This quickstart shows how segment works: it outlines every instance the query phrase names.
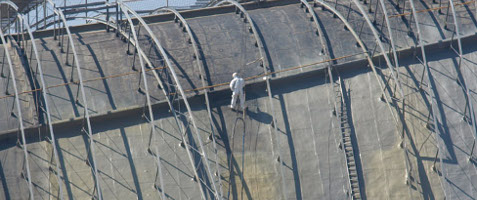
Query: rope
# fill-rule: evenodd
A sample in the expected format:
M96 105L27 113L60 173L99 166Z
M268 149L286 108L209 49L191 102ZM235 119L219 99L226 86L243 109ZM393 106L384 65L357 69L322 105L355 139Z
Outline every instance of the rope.
M249 77L243 79L247 81L252 80L271 75L304 68L320 64L343 59L358 55L363 53L363 52L355 54L348 55L336 58L321 61L304 65L301 65L281 70L266 73ZM91 79L84 80L83 83L109 79L114 78L131 75L134 74L141 73L141 70L134 72L130 72L113 75L102 77ZM185 90L183 91L188 92L207 89L213 88L221 86L227 85L231 82L226 82L213 85ZM72 84L79 84L79 81L72 81L74 82L69 82L50 86L45 88L47 89L64 86ZM44 88L37 88L39 89L24 91L19 93L19 95L31 93L40 91ZM146 72L154 70L164 69L168 66L160 66L162 67L151 68L146 70ZM11 95L1 96L0 99L16 96L13 94ZM176 95L173 92L168 95ZM260 58L255 61L255 62L262 59Z

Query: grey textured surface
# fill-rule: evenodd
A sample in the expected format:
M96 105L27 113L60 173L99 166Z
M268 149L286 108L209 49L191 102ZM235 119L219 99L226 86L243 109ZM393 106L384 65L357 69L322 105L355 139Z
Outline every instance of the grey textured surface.
M146 72L152 102L156 136L152 134L147 118L146 99L139 71L140 64L131 44L129 55L127 39L105 30L91 30L94 25L75 27L73 36L83 77L92 125L96 156L103 199L160 199L162 190L169 199L200 199L200 188L194 180L194 173L185 148L181 147L181 133L190 140L194 161L199 162L198 137L202 138L214 178L208 178L204 162L194 163L199 169L200 181L210 188L214 180L225 199L333 199L349 199L345 156L339 146L341 138L339 119L332 113L337 93L333 88L339 77L344 83L344 104L348 109L363 199L476 199L477 172L475 155L469 160L474 140L471 121L463 119L466 108L465 91L457 81L462 76L471 92L471 99L476 103L476 28L474 3L455 5L463 40L464 53L460 69L457 54L449 45L456 47L454 28L451 15L446 21L446 8L426 11L440 6L429 1L415 2L422 29L421 36L426 41L427 56L435 84L437 124L433 125L429 117L431 97L417 45L416 25L410 14L394 15L411 12L408 4L404 11L396 8L397 1L385 1L399 57L398 70L404 97L397 92L390 71L376 45L376 41L356 6L348 1L339 1L336 8L350 23L366 46L377 68L376 77L355 40L340 20L318 6L314 7L329 51L324 53L313 22L298 1L283 0L244 4L255 24L265 48L271 71L271 103L269 99L263 69L260 65L260 54L249 26L232 7L211 8L182 12L197 41L205 71L206 84L214 86L209 94L212 121L208 115L198 65L186 32L167 15L145 17L147 22L170 58L181 84L188 95L193 113L188 113L182 101L173 100L173 104L179 116L179 127L166 101L166 97L151 71ZM12 54L16 79L19 87L24 123L27 128L29 158L36 199L57 199L60 184L64 191L64 199L87 199L96 194L91 167L87 164L89 149L88 138L84 131L84 103L78 95L78 75L72 65L73 53L66 54L66 36L63 51L50 32L43 32L35 41L39 48L46 84L60 161L61 184L56 180L52 148L43 111L38 112L37 92L27 92L35 88L39 75L30 76L29 68L34 71L38 61L30 53L29 44L24 58L17 43L1 44L0 63L7 77L0 77L0 168L1 186L0 199L28 199L28 185L22 177L24 159L21 149L17 144L18 120L12 113L14 96L4 94L12 90L4 54L4 45ZM246 91L248 110L244 113L229 110L230 93L225 85L234 71L249 79ZM136 25L140 45L164 82L172 83L161 56L143 27ZM387 51L390 38L379 10L376 14L376 26ZM394 96L391 111L380 98L382 93L378 82L387 87L386 93ZM160 184L155 152L158 147L164 184ZM435 160L437 145L441 145L442 166L437 159L435 172L432 168ZM196 136L186 115L194 115L199 131ZM333 62L333 84L329 79L326 69ZM374 20L376 1L372 1L369 17ZM213 199L213 193L205 188L207 198ZM441 135L434 135L433 127L440 128ZM178 130L184 122L186 131L182 133ZM218 142L215 149L209 134ZM327 56L340 59L327 62Z

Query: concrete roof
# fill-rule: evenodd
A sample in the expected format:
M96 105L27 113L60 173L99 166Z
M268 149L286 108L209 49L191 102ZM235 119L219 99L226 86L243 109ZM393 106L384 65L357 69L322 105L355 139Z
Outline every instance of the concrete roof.
M231 5L180 12L187 25L170 13L143 17L153 34L147 32L145 26L134 20L137 41L128 42L128 29L122 28L126 35L116 34L114 28L107 32L103 23L71 27L76 54L75 59L67 35L54 37L53 30L37 31L34 35L39 54L38 59L30 50L32 41L27 39L25 52L21 50L23 44L10 39L0 47L1 63L4 74L0 79L0 155L1 199L27 199L30 193L25 158L26 153L32 185L31 191L37 199L59 198L60 188L65 199L101 198L106 199L159 199L164 195L170 199L244 199L345 199L357 196L362 199L472 199L477 196L477 168L473 152L476 130L473 116L476 90L476 24L474 3L459 3L446 15L448 4L434 4L430 1L414 2L415 14L407 2L404 11L397 1L383 1L390 24L383 21L383 9L375 10L377 0L370 4L327 1L327 9L309 2L312 11L299 1L289 0L243 3L246 13ZM227 86L233 72L238 72L248 81L245 89L247 110L243 112L228 109L231 93ZM18 104L22 115L26 146L21 137ZM330 11L334 8L349 23L348 27ZM10 74L5 49L9 51L14 74ZM15 100L12 76L16 79L19 105ZM45 87L37 70L38 62L41 62ZM370 19L368 24L357 5L361 6ZM142 76L141 65L144 61L149 69ZM164 52L155 44L153 36L157 38ZM398 59L393 59L393 45ZM80 84L77 66L83 79ZM52 132L56 146L50 141ZM46 118L47 109L52 118ZM50 119L53 129L48 128Z

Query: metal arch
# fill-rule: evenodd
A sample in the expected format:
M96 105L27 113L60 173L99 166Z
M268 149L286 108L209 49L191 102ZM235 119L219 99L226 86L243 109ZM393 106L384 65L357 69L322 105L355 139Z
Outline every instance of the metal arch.
M160 8L151 13L155 13L161 11L168 11L173 13L176 17L175 22L178 18L181 22L181 26L185 27L185 30L189 36L195 55L196 62L198 63L199 67L200 78L202 83L207 109L209 121L211 127L212 135L211 139L213 143L213 147L215 151L216 155L215 163L216 165L217 173L221 175L219 164L217 160L217 149L214 132L214 126L212 122L212 113L208 94L210 89L206 86L208 86L205 80L205 67L201 59L201 53L199 50L197 40L196 40L188 23L178 11L172 8L167 7L163 8ZM223 195L221 189L219 189L219 194L221 198ZM219 179L219 188L221 188L221 182Z
M48 123L51 140L53 147L54 155L56 166L57 171L56 175L59 187L59 192L60 200L64 198L63 194L63 190L61 182L60 172L59 161L58 153L56 145L56 141L51 120L51 116L49 110L48 95L46 89L42 89L43 97L45 104L45 108L47 116ZM23 19L26 17L22 14L18 13L18 7L14 3L9 0L1 0L0 4L5 4L9 5L17 11L17 16L21 23L24 24L29 35L32 45L33 51L34 51L38 66L38 70L40 75L41 83L42 88L46 88L46 83L45 85L44 79L41 62L39 59L40 58L38 52L36 44L34 41L34 37L30 27L28 23L23 23L29 20Z
M386 24L387 24L387 30L389 35L391 48L393 53L394 62L395 64L396 72L398 72L398 70L397 70L399 66L398 58L395 46L394 39L391 28L389 19L387 10L385 5L384 0L380 0L381 8L383 12ZM399 78L399 72L397 75L397 78ZM403 96L402 98L404 98Z
M316 13L309 3L305 0L301 0L302 4L306 6L309 12L311 13L316 26L317 26L317 30L323 47L321 48L326 49L327 49L327 45L326 47L323 37L323 34L321 28L318 23L318 19L316 15ZM328 67L328 74L330 78L330 82L333 83L333 77L331 71L331 63ZM339 18L344 22L346 27L350 30L354 31L351 27L346 25L345 18L341 17ZM325 53L327 52L324 52L328 59L330 59L330 56ZM408 173L409 171L409 169L407 165L406 164L406 169ZM392 115L394 116L391 108L389 106ZM337 11L331 11L335 13L336 15ZM336 110L336 102L334 106ZM379 80L376 75L376 77L379 83ZM318 2L313 1L316 3ZM360 39L355 38L358 40ZM406 152L405 155L407 156ZM332 6L327 6L330 7ZM406 162L407 164L407 159Z
M56 6L51 0L47 0L49 4L53 5L53 10L55 14L57 14L63 23L69 39L69 42L72 48L74 59L75 64L76 62L76 67L78 75L80 88L83 101L84 113L86 119L87 125L88 130L87 131L88 136L90 139L90 148L92 160L93 170L95 182L97 196L99 200L102 200L102 195L96 163L94 147L94 141L88 108L88 105L85 93L80 64L79 61L76 50L70 30L68 24L67 26L67 21L61 9L56 8Z
M153 66L148 57L145 55L140 47L137 47L137 40L133 40L135 41L129 41L134 47L138 48L138 53L146 63L146 66ZM163 182L161 166L160 161L160 155L158 150L156 146L156 163L158 170L159 175L160 173L160 184L164 186ZM116 29L117 27L109 23L109 21L91 17L80 17L85 19L94 20L107 26L111 28ZM127 38L128 34L122 30L118 30L118 34L119 32L123 37ZM166 199L164 189L162 189L161 192L162 199ZM162 86L162 82L159 81L160 86L165 95L169 94L164 90ZM148 108L148 110L153 107L150 101L147 102ZM150 125L153 129L151 130L154 135L155 133L155 124ZM150 123L154 121L154 117L150 115ZM159 79L156 72L152 71L158 80L160 80ZM149 94L149 92L148 88L145 88L146 92L144 93ZM170 106L171 104L168 98L167 97L167 101ZM152 149L148 149L148 153L149 151L152 155ZM175 119L177 120L175 113L173 113Z
M322 49L323 49L322 53L327 56L328 61L331 57L330 54L326 52L329 52L329 50L326 44L325 40L323 36L323 31L321 27L318 23L318 18L316 15L316 13L313 8L309 3L307 0L300 0L303 6L304 5L305 5L308 11L312 16L313 21L317 29L320 41L320 42L322 45ZM331 67L329 66L328 66L329 68Z
M227 3L231 3L245 15L246 22L248 21L250 24L250 30L253 34L256 41L257 46L259 49L260 60L262 61L266 81L267 89L268 96L272 119L273 119L273 124L274 135L278 135L277 120L275 116L275 112L272 99L271 87L269 75L265 74L269 74L270 66L268 59L266 56L264 47L263 42L259 36L256 27L255 23L247 11L242 5L237 2L233 0L223 0L214 6L219 6ZM282 162L281 160L279 163L279 168L282 180L282 190L284 199L287 199L285 180L283 169ZM283 159L280 148L278 148L279 159ZM277 143L280 144L279 135L277 138Z
M66 16L65 20L66 19L68 21L77 19L92 20L102 23L106 25L108 25L106 20L101 19L96 17L92 17L78 16ZM58 23L59 22L53 21L46 23L46 26L42 27L41 26L41 30L47 29L47 28L52 26ZM111 27L113 26L108 26ZM115 28L117 27L112 27Z
M26 165L28 186L30 195L30 199L33 200L34 198L33 190L32 186L31 175L29 166L28 155L27 145L25 135L23 122L21 108L16 82L13 66L7 45L2 29L0 27L0 35L1 39L6 55L12 79L14 89L15 97L15 102L17 109L18 114L17 118L19 122L22 140L22 148L24 153Z
M391 74L393 78L396 82L398 84L396 84L401 96L401 98L405 98L401 85L400 81L396 76L394 72L394 70L396 70L397 66L393 66L387 54L376 30L369 18L366 12L357 0L352 0L356 6L357 6L364 18L372 32L375 39L379 47L388 66L390 68ZM389 29L389 24L388 27Z
M151 131L154 136L155 134L155 130L154 117L152 109L149 91L147 81L146 72L143 59L140 55L139 57L141 69L141 73L144 84L146 97L147 107L148 105L149 119L149 123L151 127ZM125 14L129 23L133 37L136 43L137 44L138 44L138 39L137 34L135 30L134 25L132 21L127 12L125 12ZM156 153L158 169L160 169L160 161L159 154L156 146ZM138 53L144 55L143 51L142 50L139 46L140 45L135 45L138 51ZM163 199L165 197L165 193L163 188L161 191ZM161 185L162 183L162 174L161 176Z
M14 3L9 0L1 0L0 3L0 4L4 4L8 5L14 9L14 10L18 12L18 6Z
M142 17L138 15L135 11L125 4L121 0L117 2L122 9L128 20L131 25L133 24L128 12L134 15L139 22L145 29L153 40L154 43L160 52L161 55L165 60L169 70L172 75L174 82L175 82L180 95L183 97L183 100L189 115L188 118L191 120L195 134L196 134L201 148L201 156L204 157L208 175L211 180L213 180L213 177L211 173L208 161L207 154L204 150L203 143L198 130L190 105L183 89L168 57L164 50L159 41L148 25L143 19ZM195 176L199 179L198 173L195 169L191 155L186 143L187 152L192 165L193 165ZM202 185L198 179L198 182L203 200L206 199L205 194L202 188ZM216 186L214 181L212 181L216 198L220 198L217 192ZM137 43L136 47L139 52L140 48ZM185 143L184 136L181 134ZM136 31L131 31L134 33Z
M311 5L309 4L307 0L300 0L302 4L306 6L306 8L308 11L312 16L314 24L315 24L323 51L322 52L325 56L327 60L331 60L331 52L326 44L323 34L324 34L322 28L318 22L318 18L315 11ZM333 77L332 70L331 68L333 63L330 61L327 67L328 75L330 79L330 91L334 91L333 86L334 82ZM349 176L349 171L345 169L347 175L348 174L347 179L348 177L348 182L342 184L346 184L348 187L348 191L352 192L351 184ZM336 101L333 101L334 110L336 111L337 109ZM343 170L342 166L340 166L340 169ZM312 140L315 140L314 136ZM319 160L318 156L317 154L317 159ZM315 148L315 152L316 154L316 150ZM341 81L341 79L338 80Z
M321 5L338 17L345 25L353 36L359 45L366 57L371 68L372 69L379 86L381 90L384 90L384 86L382 84L379 80L379 77L377 73L376 68L373 61L372 60L371 56L368 51L367 48L356 32L346 19L346 18L341 15L338 11L334 9L334 7L326 3L322 0L314 0L314 2L319 4ZM383 93L386 103L392 114L391 114L396 124L400 123L399 122L394 114L393 114L391 105L389 101L386 93Z
M150 60L143 52L138 45L136 41L131 40L129 41L136 49L137 47L138 54L143 58L147 65L145 66L153 66L153 65ZM164 90L163 84L159 78L156 72L157 71L152 70L153 73L156 79L157 79L161 89L165 95L166 97L171 94ZM178 120L177 116L175 112L172 112L174 118L181 133L182 131L182 127L178 124ZM160 167L161 169L160 162L156 162L158 165L158 170L160 174L160 181L163 186L162 181L163 183L162 176L162 170L159 170ZM101 23L102 23L114 29L118 28L102 20L97 21ZM128 34L122 30L118 29L118 31L123 37L128 38ZM169 98L165 98L171 110L174 110ZM156 155L157 159L159 155L158 151L156 151ZM147 151L152 152L152 148L151 150L149 146ZM189 151L188 146L186 146L187 151ZM194 172L195 170L194 165L191 166L194 168ZM181 138L185 141L184 137ZM166 194L162 195L160 196L164 196ZM163 192L164 190L160 191Z
M322 52L325 56L325 59L330 60L331 60L331 52L328 47L326 42L325 41L324 36L324 32L322 28L318 22L318 18L315 11L312 6L311 6L307 0L300 0L303 6L304 5L305 5L307 10L312 16L313 21L316 27L317 31L322 47ZM327 67L328 74L330 81L330 86L329 90L333 92L333 86L334 82L332 72L332 67L333 61L329 61ZM348 180L349 186L347 183L343 183L347 185L348 185L348 191L352 191L352 190L349 177L349 172L348 170L344 170L348 175ZM336 101L333 101L334 110L336 111L337 110L337 106ZM316 147L315 149L315 153L318 161L319 163L319 158L317 153L316 155ZM343 166L340 166L340 169L343 170ZM313 136L313 140L315 144L315 139Z
M458 51L459 57L458 68L460 71L462 60L463 54L461 38L460 30L456 15L455 7L453 1L454 0L450 0L450 4L452 12L454 23L455 25L456 35L458 43ZM477 128L475 124L475 115L473 107L473 105L469 90L466 82L464 76L462 76L465 87L467 100L468 101L469 111L471 118L472 122L472 130L474 134L473 137L475 142L477 134ZM466 116L463 117L466 118Z
M418 36L419 40L419 45L421 48L422 57L424 66L427 74L429 91L431 99L431 108L430 112L432 112L433 121L435 128L434 126L434 131L438 149L438 151L442 152L440 143L438 140L438 138L440 134L440 130L437 126L437 118L435 113L436 109L434 109L435 104L434 101L435 96L433 84L433 78L427 61L424 42L422 38L419 21L414 4L414 0L409 0L411 7L412 11L412 15L414 16ZM442 173L442 179L440 182L441 186L443 189L445 199L447 199L447 196L446 192L445 183L444 183L446 179L445 173ZM439 159L441 167L443 169L442 154L443 153L439 154Z
M250 23L250 30L253 34L258 46L259 50L260 57L259 60L262 60L265 74L269 73L268 72L267 69L270 70L269 62L265 55L265 52L263 42L259 36L257 31L256 29L256 25L252 18L250 16L246 9L240 4L237 2L233 0L223 0L216 5L214 6L219 6L227 3L231 3L232 4L237 8L245 15L246 21ZM269 87L269 80L267 77L267 87Z
M397 79L400 80L399 77L399 72L398 67L399 69L399 59L396 51L394 39L391 26L388 15L384 0L380 0L381 8L381 9L383 13L387 29L389 35L391 48L393 55L395 67L397 74ZM408 149L405 141L404 132L401 135L403 147L405 152L404 152L406 164L406 171L407 169L406 178L406 183L409 179L409 173L411 173L409 167L410 165L408 161ZM401 101L402 105L403 109L405 105L405 96L402 96L403 100ZM383 52L383 55L387 57L387 54ZM399 91L403 92L402 89ZM400 94L403 95L403 93ZM410 190L409 193L411 193ZM399 85L400 87L400 82Z
M57 149L55 136L53 130L50 111L49 112L48 94L46 91L46 86L42 69L41 62L39 59L39 55L36 44L35 43L33 33L32 34L31 29L28 24L29 23L25 23L26 28L28 32L35 55L36 60L37 58L38 69L40 76L40 82L43 89L41 89L43 94L43 98L45 103L45 108L47 116L48 123L50 135L51 139L50 138L53 148L54 153L56 168L57 172L56 173L57 178L59 187L59 193L60 199L64 199L63 190L61 182L60 172L59 161L58 151ZM26 20L24 15L20 16L22 17L21 21L26 21Z

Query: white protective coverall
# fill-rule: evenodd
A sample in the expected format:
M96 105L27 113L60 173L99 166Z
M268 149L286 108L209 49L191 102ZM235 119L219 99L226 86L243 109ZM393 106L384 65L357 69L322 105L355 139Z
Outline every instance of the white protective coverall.
M244 79L240 77L234 73L234 77L232 81L230 83L230 88L232 91L232 98L230 107L235 109L237 98L240 98L240 104L242 109L244 109L244 102L245 100L244 95L243 88L245 84Z

